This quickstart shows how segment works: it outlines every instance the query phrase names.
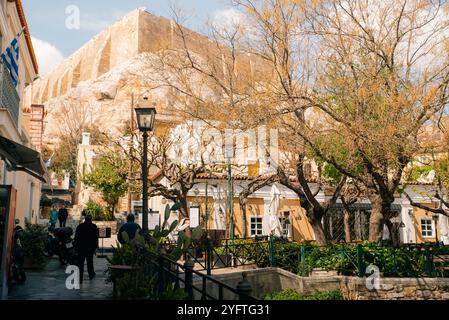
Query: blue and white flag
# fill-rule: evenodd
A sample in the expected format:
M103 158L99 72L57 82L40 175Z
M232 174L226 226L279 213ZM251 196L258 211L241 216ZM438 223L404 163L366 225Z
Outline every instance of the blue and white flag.
M23 32L23 29L12 41L10 45L1 55L4 62L10 73L14 86L18 86L17 85L19 81L19 41L18 43L19 38Z
M55 154L55 151L53 151L53 152L49 159L44 161L44 163L46 167L50 167L51 166L52 160Z

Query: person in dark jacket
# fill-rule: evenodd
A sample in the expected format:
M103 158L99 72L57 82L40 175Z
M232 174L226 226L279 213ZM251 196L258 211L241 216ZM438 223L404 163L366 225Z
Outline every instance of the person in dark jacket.
M119 230L118 235L118 239L119 243L123 244L126 242L125 241L122 235L123 232L126 232L130 240L134 238L136 234L137 230L138 231L140 235L141 229L141 227L137 224L134 222L135 218L133 214L128 214L127 218L127 222L123 225L121 227Z
M80 283L83 283L84 265L85 261L87 261L87 267L90 280L92 280L96 275L94 270L93 261L93 256L95 252L98 247L98 230L96 225L92 223L92 215L87 215L84 222L80 224L77 228L75 233L74 246L78 254L78 265L80 273Z
M58 212L58 219L60 224L60 228L62 228L66 226L66 221L68 216L68 212L64 205L62 205Z

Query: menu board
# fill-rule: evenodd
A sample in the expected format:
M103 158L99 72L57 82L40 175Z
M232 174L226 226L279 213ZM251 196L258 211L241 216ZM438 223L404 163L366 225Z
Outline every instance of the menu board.
M113 229L109 228L105 228L101 227L97 229L98 231L98 237L101 238L111 238L111 230Z
M148 218L148 229L150 230L154 230L156 226L159 226L160 224L160 216L159 211L152 211L152 209L149 209ZM136 210L135 212L138 213L138 223L142 228L142 213Z
M1 299L7 299L8 290L7 286L12 256L13 238L15 214L16 192L12 186L4 186L0 186L0 240L1 250L0 254L1 260L0 259L1 293Z
M190 227L193 228L199 226L200 222L200 208L198 207L190 207Z

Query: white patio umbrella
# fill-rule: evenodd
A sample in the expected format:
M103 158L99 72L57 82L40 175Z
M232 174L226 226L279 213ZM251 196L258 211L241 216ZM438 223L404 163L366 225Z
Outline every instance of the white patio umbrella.
M262 221L263 235L269 235L282 236L282 228L278 216L278 212L280 204L280 199L281 193L279 189L276 184L273 184L270 193L271 199L269 211L268 213L266 210Z

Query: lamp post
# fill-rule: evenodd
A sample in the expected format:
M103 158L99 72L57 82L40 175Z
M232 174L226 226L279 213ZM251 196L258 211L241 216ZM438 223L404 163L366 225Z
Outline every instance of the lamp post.
M228 205L230 224L230 239L234 241L234 230L233 211L233 186L232 175L231 164L231 160L228 156Z
M208 237L209 233L208 235L209 230L208 229L208 218L209 220L208 211L208 180L206 180L205 189L205 216L206 222L205 226L206 230L206 237Z
M153 107L140 107L135 109L135 113L136 112L139 131L143 133L143 143L142 166L142 228L145 235L148 231L148 132L153 131L156 112L156 109Z

